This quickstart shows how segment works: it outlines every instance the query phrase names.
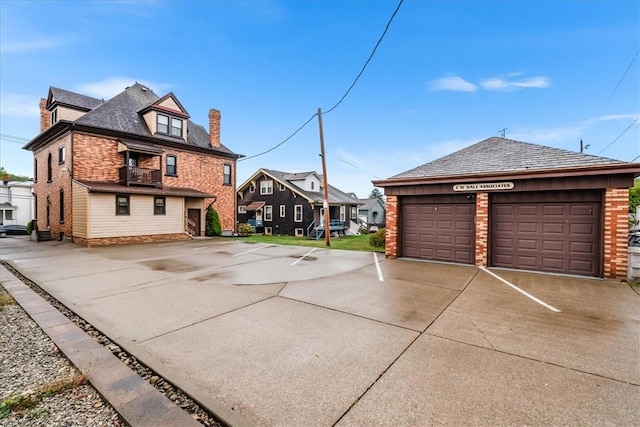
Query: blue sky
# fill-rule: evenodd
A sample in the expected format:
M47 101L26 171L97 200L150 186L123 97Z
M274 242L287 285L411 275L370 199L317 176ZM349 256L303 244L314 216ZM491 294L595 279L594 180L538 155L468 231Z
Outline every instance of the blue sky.
M373 188L370 180L387 178L504 131L507 138L578 151L580 138L589 146L588 153L631 162L640 155L640 8L639 1L404 1L376 53L352 91L335 110L323 116L329 183L365 198ZM398 1L136 1L68 2L7 0L0 2L0 95L1 165L13 173L32 176L31 154L20 147L39 132L38 102L52 86L107 99L136 81L149 85L160 96L172 91L197 123L207 126L209 108L222 110L221 141L235 152L250 156L269 149L283 140L320 109L329 110L343 96L371 53ZM294 172L320 170L318 124L315 118L291 140L269 154L238 162L238 185L261 167Z

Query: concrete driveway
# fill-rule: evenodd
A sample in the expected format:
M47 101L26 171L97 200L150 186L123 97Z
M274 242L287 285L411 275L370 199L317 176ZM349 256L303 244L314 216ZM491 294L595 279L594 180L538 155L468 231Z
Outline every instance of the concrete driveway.
M387 260L380 254L244 243L233 240L197 240L178 243L134 245L89 249L58 243L34 243L22 238L0 240L0 256L157 372L212 409L220 405L254 425L311 426L350 425L511 425L515 424L640 425L640 296L627 286L614 282L404 260Z

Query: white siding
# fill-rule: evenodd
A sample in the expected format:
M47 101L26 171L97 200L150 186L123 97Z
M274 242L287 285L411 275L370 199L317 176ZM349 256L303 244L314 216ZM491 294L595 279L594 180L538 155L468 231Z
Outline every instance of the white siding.
M153 235L181 233L185 230L183 225L184 199L179 197L166 197L166 215L154 215L154 195L130 195L130 215L115 215L116 199L115 194L108 194L92 193L90 197L90 216L90 238L97 238L145 235Z

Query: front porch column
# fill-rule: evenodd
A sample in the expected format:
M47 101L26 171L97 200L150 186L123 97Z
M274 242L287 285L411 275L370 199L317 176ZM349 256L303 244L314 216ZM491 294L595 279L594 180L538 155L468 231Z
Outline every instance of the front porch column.
M488 240L489 218L489 197L488 193L484 192L482 193L476 193L476 214L475 237L475 265L480 266L488 266Z

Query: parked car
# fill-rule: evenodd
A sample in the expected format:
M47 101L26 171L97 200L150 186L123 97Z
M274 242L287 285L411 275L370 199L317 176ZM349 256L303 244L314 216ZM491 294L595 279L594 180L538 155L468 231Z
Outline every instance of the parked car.
M0 237L5 237L8 235L28 235L26 226L20 225L15 225L11 224L9 225L0 225Z

